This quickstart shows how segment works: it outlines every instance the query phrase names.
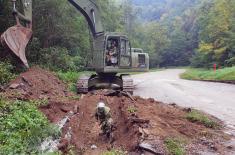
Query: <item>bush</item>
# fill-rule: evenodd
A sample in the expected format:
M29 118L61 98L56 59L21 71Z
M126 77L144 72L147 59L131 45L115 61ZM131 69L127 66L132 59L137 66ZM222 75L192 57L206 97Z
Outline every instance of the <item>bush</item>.
M88 75L88 76L93 73L88 71L80 72L69 71L65 72L60 71L56 73L58 74L57 75L59 78L61 80L68 84L70 90L74 92L77 92L76 84L79 78L82 74Z
M234 66L235 64L235 56L225 61L226 65L229 66Z
M2 85L6 84L15 77L15 74L12 73L13 69L13 66L11 64L3 62L0 62L0 85Z
M1 98L0 99L0 154L29 154L38 153L38 147L45 138L51 135L54 136L58 136L59 132L57 128L53 125L49 124L47 119L36 107L33 102L27 102L17 101L13 102L7 101Z
M70 71L68 70L76 71L81 70L85 65L85 60L83 59L79 56L70 56L69 51L65 48L60 47L40 48L40 44L37 38L33 38L33 40L29 47L28 57L29 62L48 68L55 71Z
M197 52L191 59L190 62L191 60L191 66L197 68L208 68L212 67L215 61L213 58L213 53L201 53Z

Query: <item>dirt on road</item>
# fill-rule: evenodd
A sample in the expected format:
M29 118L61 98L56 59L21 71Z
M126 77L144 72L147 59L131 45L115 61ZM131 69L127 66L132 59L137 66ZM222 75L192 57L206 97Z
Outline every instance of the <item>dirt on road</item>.
M4 95L10 99L31 100L38 100L47 99L49 103L38 108L47 116L52 123L56 123L72 112L73 114L69 120L63 128L59 149L65 154L72 151L76 154L98 155L110 150L121 150L126 151L130 154L142 154L146 149L140 148L140 144L147 144L151 147L153 151L159 154L170 154L169 150L166 146L166 139L171 140L175 139L182 142L182 147L187 154L198 154L205 151L213 153L226 154L233 148L223 145L229 138L222 130L223 128L214 129L208 128L199 123L193 123L186 119L186 115L190 110L173 105L169 105L150 99L144 99L140 97L132 97L121 94L110 96L109 91L103 90L93 92L86 95L82 95L80 99L77 99L77 95L71 93L67 90L66 85L50 72L36 67L22 74L15 80L10 83L9 87L5 89ZM110 108L115 127L114 134L114 140L112 143L99 133L101 133L99 125L94 116L95 111L97 104L100 100L104 100ZM71 138L65 138L69 130L71 133Z

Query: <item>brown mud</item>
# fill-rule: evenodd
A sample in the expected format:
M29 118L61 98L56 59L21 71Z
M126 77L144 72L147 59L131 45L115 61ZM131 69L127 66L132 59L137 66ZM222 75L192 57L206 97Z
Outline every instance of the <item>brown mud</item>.
M221 129L213 129L205 127L203 124L190 122L185 118L189 110L173 105L169 105L150 99L143 99L139 97L135 97L131 98L123 95L107 96L106 90L102 90L83 95L78 101L75 94L68 92L66 85L53 74L37 67L35 67L22 74L9 84L9 85L2 94L10 99L29 100L38 100L47 99L49 104L38 107L47 117L51 122L56 123L62 119L72 111L74 114L65 125L63 129L61 143L59 147L61 151L65 154L73 150L77 154L98 155L113 149L126 151L133 154L140 154L144 151L139 148L139 144L144 143L150 144L158 154L169 154L164 142L167 138L176 139L183 141L186 154L198 154L205 151L220 154L227 154L230 148L223 145L230 137L225 135ZM110 108L115 127L114 133L114 140L111 144L110 141L100 134L101 133L99 125L94 116L96 105L101 99L105 101ZM71 137L69 140L65 135L71 128ZM95 148L91 149L93 145Z

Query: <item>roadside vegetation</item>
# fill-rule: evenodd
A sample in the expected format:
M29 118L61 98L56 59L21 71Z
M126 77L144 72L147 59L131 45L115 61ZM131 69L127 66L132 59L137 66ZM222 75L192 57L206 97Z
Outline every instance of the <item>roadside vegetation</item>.
M186 115L186 119L187 119L192 122L196 122L200 123L209 128L211 128L215 129L220 127L219 123L218 123L210 118L205 114L202 113L202 112L195 110L193 110Z
M102 155L127 155L128 153L124 151L118 150L113 149L113 150L108 151L103 153Z
M9 63L4 62L0 62L0 86L3 85L7 84L10 80L14 79L16 76L12 71L13 71L13 66Z
M187 70L185 73L181 74L181 78L185 79L194 80L205 80L222 81L234 81L235 83L235 67L226 67L228 68L219 69L216 71L212 70L200 69L195 69L197 68L192 69L192 68Z
M184 155L186 154L185 150L183 146L184 146L184 144L181 140L174 138L167 138L164 142L166 147L168 151L171 155Z
M12 101L8 101L0 96L0 154L23 154L27 153L30 154L35 154L39 153L39 148L40 144L43 140L49 136L53 136L58 137L59 133L58 129L54 125L50 124L46 117L38 110L37 106L40 102L34 102Z
M78 80L81 77L79 76L86 75L90 75L94 72L90 71L85 71L81 72L83 71L78 72L74 71L66 71L68 72L58 71L60 72L56 72L56 73L60 80L64 81L68 86L70 91L77 92L76 89L76 84Z

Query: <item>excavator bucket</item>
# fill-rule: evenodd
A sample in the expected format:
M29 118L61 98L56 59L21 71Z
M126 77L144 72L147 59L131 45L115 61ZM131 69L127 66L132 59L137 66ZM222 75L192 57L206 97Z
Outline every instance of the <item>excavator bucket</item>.
M3 45L4 46L10 49L23 63L28 69L29 67L25 54L25 50L28 43L32 35L32 30L29 28L23 27L22 25L18 24L16 25L11 27L6 30L1 36L1 42Z

